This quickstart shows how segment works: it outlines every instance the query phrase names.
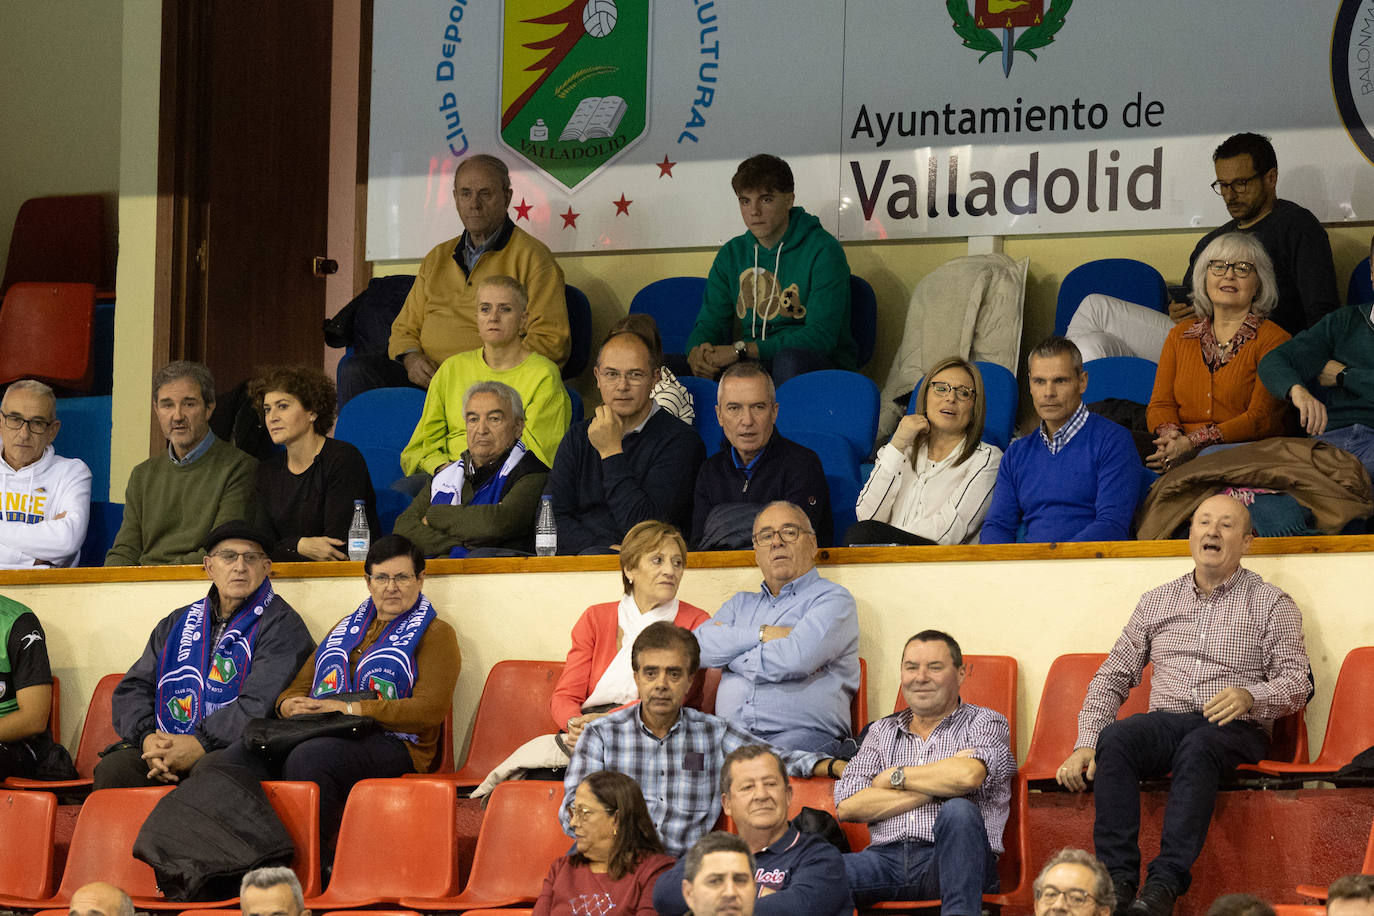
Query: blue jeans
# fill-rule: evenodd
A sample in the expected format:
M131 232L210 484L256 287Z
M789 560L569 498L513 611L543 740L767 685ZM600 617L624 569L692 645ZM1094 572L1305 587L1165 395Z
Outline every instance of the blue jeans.
M793 728L771 733L756 732L756 736L763 739L775 747L792 750L799 750L822 754L825 758L837 756L847 736L835 737L821 729L798 726Z
M1361 424L1354 424L1349 426L1327 431L1316 437L1320 440L1350 453L1359 459L1374 479L1374 430Z
M989 846L985 824L977 805L966 798L950 798L942 803L934 825L934 843L915 840L906 840L868 847L861 852L843 855L846 874L856 906L860 908L881 900L928 900L940 898L942 916L976 916L982 911L982 894L998 890L997 857Z
M1236 721L1217 728L1201 714L1156 711L1134 715L1106 726L1099 736L1096 755L1094 849L1115 880L1138 881L1140 870L1138 837L1140 818L1140 780L1172 774L1162 831L1160 855L1149 864L1147 881L1163 884L1179 895L1187 891L1191 878L1190 871L1204 844L1220 779L1241 763L1253 763L1262 758L1269 742L1262 729L1252 723Z

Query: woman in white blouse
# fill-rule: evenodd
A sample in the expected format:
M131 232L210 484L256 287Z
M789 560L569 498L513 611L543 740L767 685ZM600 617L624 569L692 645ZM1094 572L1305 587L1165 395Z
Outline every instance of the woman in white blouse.
M926 376L918 392L915 412L903 418L889 443L878 450L876 466L856 501L858 522L845 536L845 546L868 544L945 545L976 542L986 512L1002 455L1001 450L981 441L987 407L978 366L954 356L941 361Z

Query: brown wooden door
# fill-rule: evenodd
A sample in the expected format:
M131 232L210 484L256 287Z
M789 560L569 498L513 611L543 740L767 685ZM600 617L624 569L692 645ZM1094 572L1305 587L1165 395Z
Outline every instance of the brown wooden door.
M207 0L193 4L164 3L174 21L163 21L177 45L177 218L174 223L173 296L170 319L170 356L204 360L215 373L218 390L226 391L250 376L258 365L292 363L320 366L323 352L324 281L313 273L312 258L326 256L332 3L327 0Z

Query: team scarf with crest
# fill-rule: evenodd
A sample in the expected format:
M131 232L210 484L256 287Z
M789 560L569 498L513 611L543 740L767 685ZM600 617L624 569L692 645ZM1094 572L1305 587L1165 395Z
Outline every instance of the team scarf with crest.
M209 646L213 630L212 611L209 596L193 603L172 627L161 657L157 685L155 717L159 730L175 734L191 734L205 717L236 699L251 666L254 647L264 611L275 598L270 579L265 578L256 591L245 600L230 620L216 645Z
M462 491L467 469L468 455L466 451L461 458L437 472L431 481L431 505L461 505ZM494 505L499 503L506 481L527 452L527 448L521 440L517 440L498 472L491 476L482 487L475 490L467 505ZM469 549L462 545L455 545L450 552L450 558L462 558L468 555Z
M376 690L380 698L391 700L410 697L415 680L415 654L422 636L436 615L428 599L421 593L414 606L384 626L374 642L353 667L349 661L351 654L363 640L376 615L375 604L369 596L352 614L340 621L320 644L315 657L315 676L311 692L313 698L326 698L333 694L364 690Z

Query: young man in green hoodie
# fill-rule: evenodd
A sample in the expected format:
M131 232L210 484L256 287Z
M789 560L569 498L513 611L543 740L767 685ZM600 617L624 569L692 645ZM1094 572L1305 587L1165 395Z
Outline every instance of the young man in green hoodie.
M794 203L794 178L786 161L769 154L759 154L742 161L731 181L747 231L723 245L711 268L703 303L687 345L687 361L694 375L711 379L740 358L761 360L777 384L804 372L830 368L857 369L857 349L850 330L849 266L840 243L820 226L819 219Z

